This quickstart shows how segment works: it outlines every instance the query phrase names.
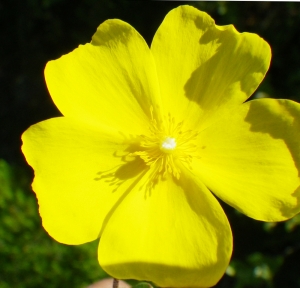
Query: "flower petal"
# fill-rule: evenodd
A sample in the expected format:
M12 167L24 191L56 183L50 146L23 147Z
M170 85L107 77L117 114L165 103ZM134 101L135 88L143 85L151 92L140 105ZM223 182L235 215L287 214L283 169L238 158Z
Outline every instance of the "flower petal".
M192 175L182 175L178 181L170 177L165 181L158 182L150 192L145 187L150 175L146 176L128 195L112 215L103 231L99 246L99 262L103 269L109 274L119 279L126 279L130 278L141 280L152 281L160 287L209 287L215 284L224 273L230 259L232 250L232 236L228 221L219 203L203 184L197 179L192 179Z
M185 119L191 123L191 128L204 128L208 126L226 111L233 108L242 103L253 93L263 78L269 66L271 54L269 45L256 34L246 33L238 33L232 25L224 26L217 26L209 15L190 6L181 6L168 13L155 35L151 46L151 50L154 56L163 99L163 109L177 117L179 122Z
M300 143L299 139L300 123L300 104L287 100L261 99L244 103L233 113L200 133L199 137L200 159L194 161L194 171L215 194L230 205L253 218L265 221L279 221L292 217L300 211L299 201L300 197L300 183L299 179L300 163Z
M68 116L102 124L135 134L140 134L149 123L150 107L156 108L156 102L159 96L159 90L154 61L149 48L144 40L136 30L128 24L120 20L108 20L99 26L91 43L80 46L72 52L56 60L48 62L45 71L46 83L53 100L64 116Z
M67 244L79 244L94 240L99 237L103 221L112 208L131 184L145 166L142 161L136 161L130 162L125 159L126 151L128 144L120 134L101 130L97 127L88 126L65 117L60 117L41 122L30 127L22 136L23 144L22 149L28 163L34 168L35 174L33 189L37 196L44 227L50 235L58 241Z

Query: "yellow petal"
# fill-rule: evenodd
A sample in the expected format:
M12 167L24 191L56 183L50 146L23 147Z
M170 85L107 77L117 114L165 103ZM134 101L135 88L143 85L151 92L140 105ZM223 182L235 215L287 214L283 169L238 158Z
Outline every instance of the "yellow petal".
M100 240L99 249L99 260L100 264L106 272L114 277L121 279L133 278L139 280L146 280L154 282L160 287L209 287L215 284L224 273L230 259L232 250L232 235L227 219L219 203L202 183L191 175L182 175L179 181L175 180L170 176L166 181L161 181L155 185L153 190L147 191L146 187L149 180L149 173L144 178L127 196L108 221Z
M95 122L135 134L141 134L145 126L147 127L150 114L150 107L156 108L156 102L159 96L159 91L154 61L149 48L144 40L136 30L128 24L119 20L108 20L99 26L91 43L80 46L72 52L56 60L48 62L45 71L46 84L53 100L63 115L91 122Z
M292 217L299 212L300 188L299 174L300 168L300 143L299 139L300 123L300 104L287 100L262 99L247 102L243 104L230 115L200 133L199 138L199 153L200 159L194 161L194 171L215 194L230 205L253 218L266 221L279 221Z
M38 199L40 212L44 227L49 234L58 241L67 244L79 244L94 240L99 237L104 219L121 198L124 192L132 183L144 166L140 160L131 162L124 157L128 144L120 134L101 130L97 127L88 126L67 118L62 117L44 121L30 127L22 136L23 143L22 150L28 162L33 168L35 172L33 187Z
M168 13L155 35L151 47L156 63L165 113L169 112L177 117L179 121L185 119L191 123L191 128L204 128L208 126L226 111L233 108L242 103L253 93L263 78L269 66L271 54L269 45L261 38L255 34L247 33L239 34L232 25L224 26L217 26L209 15L190 6L181 6Z

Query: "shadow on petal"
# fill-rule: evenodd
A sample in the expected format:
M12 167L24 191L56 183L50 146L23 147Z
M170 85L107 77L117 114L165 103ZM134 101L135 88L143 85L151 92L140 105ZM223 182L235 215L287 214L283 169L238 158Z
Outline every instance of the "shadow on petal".
M257 133L267 133L273 138L282 140L285 144L293 160L295 166L298 171L298 177L300 177L300 142L299 138L300 124L300 106L298 103L288 100L262 99L247 102L250 106L247 114L244 120L250 124L250 131ZM298 203L299 205L300 193L300 187L299 185L292 195L298 199ZM295 212L300 209L296 206ZM263 121L257 121L262 118L263 114Z
M112 45L113 42L115 42L119 41L126 46L126 45L130 39L129 35L134 31L130 25L123 21L114 19L115 20L107 20L98 27L97 32L93 35L91 44L95 46L107 46Z
M262 80L264 72L262 72L264 64L260 55L255 55L249 47L239 47L242 36L236 37L237 33L234 27L230 25L227 30L220 30L215 27L209 29L199 38L199 45L204 46L201 50L208 50L211 55L208 59L201 63L198 68L194 70L184 87L185 91L185 95L188 99L197 103L200 107L204 109L209 105L212 100L210 97L205 97L205 95L212 95L216 98L222 98L222 105L226 102L231 100L230 98L243 92L239 99L241 104L248 98L259 83L257 80L259 73ZM244 64L239 63L244 61ZM219 107L215 107L217 110Z
M105 267L105 270L112 274L112 271L118 271L122 270L124 274L132 275L132 271L139 271L144 270L146 275L150 275L150 278L155 272L155 278L160 279L160 283L152 283L158 287L187 288L192 288L211 287L215 285L220 279L212 279L212 280L200 278L197 274L198 269L201 269L201 274L205 274L206 269L210 276L212 267L208 266L196 267L192 269L187 268L174 265L164 265L159 263L139 262L134 262L126 263L120 263L113 265ZM134 279L141 281L150 282L150 280L142 279Z
M247 122L251 125L250 130L254 132L268 133L273 139L280 139L284 141L293 158L296 167L298 171L298 175L300 178L300 142L299 138L300 124L300 106L298 103L288 100L261 99L259 100L254 100L249 102L250 106L247 114L245 120ZM261 114L264 118L264 121L258 121L257 119L261 118Z
M135 179L133 182L125 191L108 213L103 222L102 228L99 233L99 237L101 236L102 232L105 228L111 216L123 200L140 181L149 169L149 168L145 163L140 157L134 157L130 156L130 152L131 152L138 148L137 144L133 143L124 151L123 155L117 155L117 153L114 154L114 157L121 157L124 164L118 166L109 171L99 172L96 174L100 176L93 180L100 181L104 181L109 182L113 189L112 193L116 192L120 186L124 184L127 180L131 179Z

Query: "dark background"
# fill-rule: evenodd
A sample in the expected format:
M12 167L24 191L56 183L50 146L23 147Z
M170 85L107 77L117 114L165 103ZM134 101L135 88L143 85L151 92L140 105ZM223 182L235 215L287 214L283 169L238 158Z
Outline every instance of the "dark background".
M248 2L151 1L67 0L0 0L0 169L0 288L13 287L82 287L105 276L97 263L97 242L71 247L57 243L48 236L41 226L35 197L30 188L33 172L27 165L20 151L21 142L20 137L23 131L36 122L60 115L48 94L43 75L43 70L47 61L57 58L71 51L79 45L89 42L98 25L109 18L119 18L129 23L141 33L149 45L156 30L167 13L173 8L186 3L208 12L216 21L218 25L232 24L241 32L247 31L257 33L271 45L273 55L270 69L265 79L253 97L288 98L300 102L300 3ZM222 203L230 221L234 236L234 251L230 268L217 287L245 288L252 287L275 287L295 288L300 287L300 220L298 216L284 223L275 224L263 223L250 219Z

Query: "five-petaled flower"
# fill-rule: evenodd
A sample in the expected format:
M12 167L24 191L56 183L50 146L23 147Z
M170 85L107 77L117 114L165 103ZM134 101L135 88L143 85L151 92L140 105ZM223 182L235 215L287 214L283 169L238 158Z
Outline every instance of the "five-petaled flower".
M255 219L266 221L279 221L287 219L299 212L300 124L300 105L290 100L261 99L245 102L262 80L269 66L271 55L270 46L256 34L238 33L232 25L218 27L207 14L189 6L182 6L171 11L165 18L155 35L150 49L136 30L121 20L109 20L100 25L91 42L56 60L49 62L45 69L46 82L53 101L64 115L35 124L23 134L23 151L29 164L35 169L33 188L37 196L44 227L55 240L68 244L80 244L99 238L99 261L104 270L116 278L146 280L152 281L162 287L210 287L218 281L228 265L232 251L232 235L228 221L215 195L241 212Z

